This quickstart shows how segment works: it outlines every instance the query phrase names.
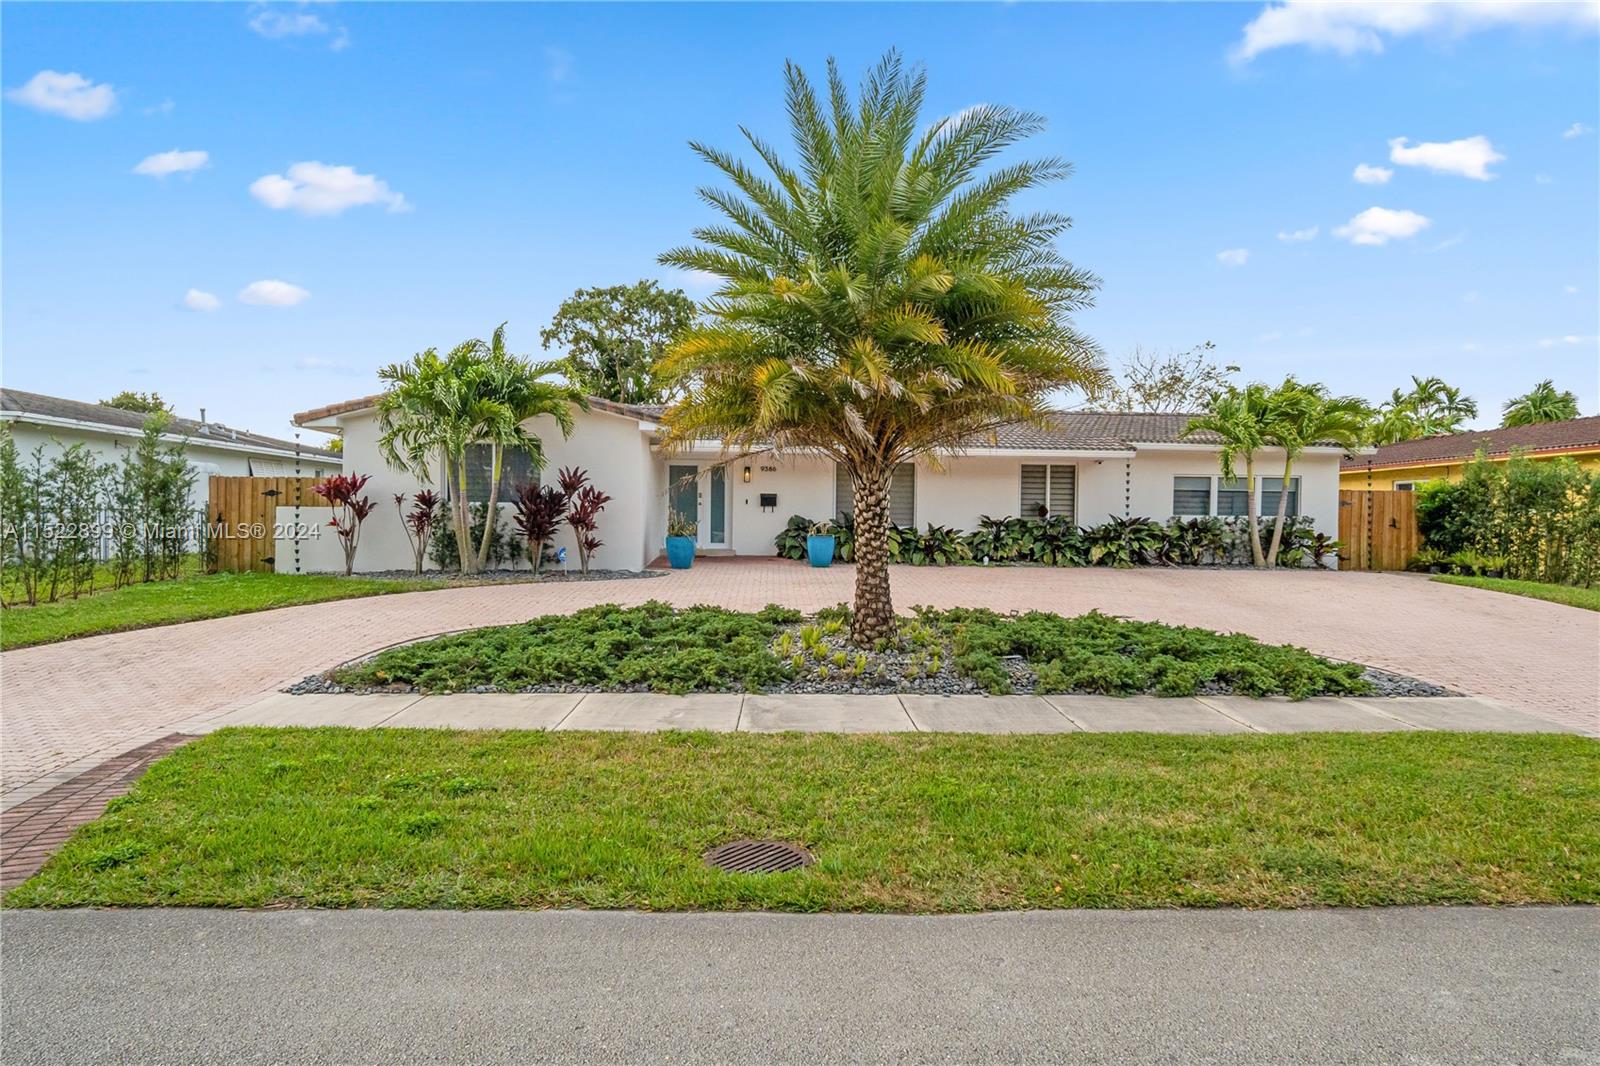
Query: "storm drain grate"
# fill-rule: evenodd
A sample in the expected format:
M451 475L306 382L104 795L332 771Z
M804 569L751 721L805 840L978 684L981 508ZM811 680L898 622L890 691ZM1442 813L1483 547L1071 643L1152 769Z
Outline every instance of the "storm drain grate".
M725 843L706 852L705 860L708 865L728 872L759 873L785 872L811 865L815 858L805 849L796 845L774 841L739 840Z

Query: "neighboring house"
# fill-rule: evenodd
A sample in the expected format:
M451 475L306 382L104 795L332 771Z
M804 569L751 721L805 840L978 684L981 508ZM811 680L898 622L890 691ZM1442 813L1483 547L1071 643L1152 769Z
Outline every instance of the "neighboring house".
M1340 466L1340 488L1360 490L1410 490L1426 480L1459 480L1463 469L1481 451L1490 461L1507 461L1514 449L1537 461L1567 456L1588 469L1600 469L1600 415L1557 422L1441 435L1385 445L1366 455L1347 457Z
M10 429L20 454L26 456L41 444L49 456L75 444L84 444L104 462L120 463L121 457L137 446L147 415L137 412L7 388L0 390L0 420ZM208 498L208 475L301 476L320 477L339 472L341 459L338 453L229 427L219 423L173 417L163 440L184 443L186 459L197 475L190 497L196 509Z
M1245 514L1244 485L1221 480L1214 436L1183 437L1190 414L1055 413L1048 427L1010 426L940 465L905 464L892 486L892 521L924 528L930 523L971 531L982 516L1037 516L1043 509L1088 527L1115 517L1141 516L1163 521L1173 516ZM595 567L638 571L661 554L669 512L681 513L696 523L702 553L750 556L774 555L774 539L792 514L826 520L851 509L849 481L832 461L810 454L726 456L716 440L667 456L657 447L662 409L593 400L589 411L575 411L576 430L567 440L547 416L529 423L546 451L545 481L563 466L582 466L613 499L601 516ZM379 507L363 526L357 571L407 568L413 557L391 498L422 488L411 475L387 467L379 453L375 395L296 414L295 424L342 435L346 473L373 475L366 491ZM1297 462L1288 505L1291 514L1312 516L1317 531L1337 535L1339 446L1311 446ZM1256 456L1263 515L1275 513L1283 453L1265 448ZM302 569L326 571L343 568L335 537L323 535L316 544L300 542ZM504 463L500 500L508 500L513 486L535 480L525 456ZM469 479L469 500L488 499L487 449L482 449ZM296 557L287 541L275 553L280 560ZM430 488L447 493L436 474ZM569 534L556 543L571 548ZM282 524L293 519L280 509Z

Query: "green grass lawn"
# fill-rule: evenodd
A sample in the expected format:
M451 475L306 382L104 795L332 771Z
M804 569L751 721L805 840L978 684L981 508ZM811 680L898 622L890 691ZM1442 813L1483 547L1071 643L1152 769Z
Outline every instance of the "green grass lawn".
M8 894L7 906L585 907L943 912L1012 908L1600 903L1600 744L1565 735L1415 734L1191 737L1130 734L1045 736L652 734L230 729L200 739L161 761L99 820L81 829L36 877ZM702 864L704 849L745 836L804 843L819 859L811 869L776 875L727 875Z
M9 607L0 612L0 648L9 649L98 634L226 616L281 607L356 597L444 587L444 583L431 580L377 580L327 575L243 573L193 576L174 581L144 583L32 607Z
M1431 580L1445 583L1461 585L1539 599L1594 611L1600 611L1600 588L1588 588L1512 579L1449 575L1436 575Z
M654 600L636 608L602 605L562 615L545 615L517 625L483 628L393 648L335 672L335 680L355 688L403 684L431 692L454 692L488 685L508 692L567 684L589 688L646 687L665 692L757 690L797 678L893 691L901 678L914 681L941 674L969 678L981 689L998 694L1013 691L1005 659L1021 657L1036 674L1038 691L1188 696L1205 686L1250 696L1360 694L1371 690L1360 665L1333 662L1296 647L1265 644L1249 636L1116 618L1093 612L1072 619L1041 611L1005 616L988 610L915 608L916 618L902 621L896 657L844 645L850 611L845 605L824 609L805 625L799 611L770 605L755 614L705 606L678 609Z

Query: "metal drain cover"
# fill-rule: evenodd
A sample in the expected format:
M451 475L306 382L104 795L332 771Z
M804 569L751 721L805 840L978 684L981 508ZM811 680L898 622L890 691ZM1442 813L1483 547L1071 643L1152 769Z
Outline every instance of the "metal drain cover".
M811 865L816 860L807 850L796 845L775 841L738 840L724 843L706 852L705 860L708 865L728 872L757 873L785 872Z

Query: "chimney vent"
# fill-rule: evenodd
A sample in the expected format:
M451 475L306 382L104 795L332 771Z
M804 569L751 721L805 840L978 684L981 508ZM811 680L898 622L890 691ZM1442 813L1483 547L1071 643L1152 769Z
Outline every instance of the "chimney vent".
M206 410L203 406L200 409L200 421L203 425L206 421Z

